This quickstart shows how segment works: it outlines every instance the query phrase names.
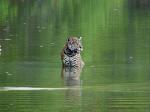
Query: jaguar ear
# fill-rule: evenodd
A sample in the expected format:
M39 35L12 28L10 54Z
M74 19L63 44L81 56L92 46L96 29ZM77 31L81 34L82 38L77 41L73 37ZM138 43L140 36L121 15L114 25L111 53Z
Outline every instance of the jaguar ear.
M68 36L67 41L70 41L70 38Z
M79 37L80 47L80 51L83 51L82 41L82 37Z
M79 41L83 40L82 39L82 37L79 37Z

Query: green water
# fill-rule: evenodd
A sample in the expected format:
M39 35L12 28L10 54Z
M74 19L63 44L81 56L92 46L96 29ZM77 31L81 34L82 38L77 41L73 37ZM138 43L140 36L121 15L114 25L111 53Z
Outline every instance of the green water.
M150 67L150 4L149 0L0 0L0 112L150 112ZM74 81L68 79L64 81L61 77L61 67L60 52L68 36L82 36L84 49L82 55L85 65L78 80Z

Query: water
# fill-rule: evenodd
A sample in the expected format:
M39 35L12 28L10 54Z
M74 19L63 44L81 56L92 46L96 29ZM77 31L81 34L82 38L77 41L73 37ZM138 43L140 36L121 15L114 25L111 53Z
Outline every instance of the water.
M0 111L5 112L149 112L150 110L150 68L149 70L150 62L150 20L150 9L149 0L60 0L1 0L0 3ZM84 49L82 55L85 65L83 69L75 71L69 68L62 70L61 67L60 52L68 36L79 36L83 37L83 43ZM76 74L70 77L67 76L69 72Z

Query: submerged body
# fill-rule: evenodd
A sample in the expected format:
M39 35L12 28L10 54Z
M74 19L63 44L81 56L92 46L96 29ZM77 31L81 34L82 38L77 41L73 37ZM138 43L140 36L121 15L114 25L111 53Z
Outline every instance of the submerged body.
M63 67L83 67L84 65L84 63L81 57L81 52L83 49L81 41L81 37L79 40L77 37L72 37L68 38L68 39L61 53L61 58Z

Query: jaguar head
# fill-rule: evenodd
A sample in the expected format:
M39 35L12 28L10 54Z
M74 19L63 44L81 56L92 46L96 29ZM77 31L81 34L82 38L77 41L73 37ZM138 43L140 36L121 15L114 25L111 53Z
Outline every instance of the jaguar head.
M79 38L75 37L69 37L67 41L67 48L73 52L77 53L83 50L82 41L82 37Z

